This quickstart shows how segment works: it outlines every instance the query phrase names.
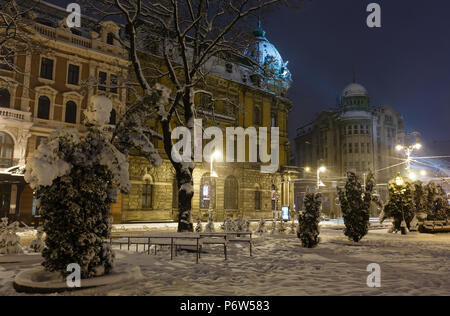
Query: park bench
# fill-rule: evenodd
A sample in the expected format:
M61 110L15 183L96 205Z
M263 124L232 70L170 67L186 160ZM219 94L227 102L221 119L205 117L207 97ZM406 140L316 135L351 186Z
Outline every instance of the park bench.
M424 221L420 228L419 227L420 232L429 233L446 232L450 232L450 220L443 220L441 221Z
M252 256L252 232L227 232L228 236L227 237L228 242L233 243L241 243L248 244L249 246L250 256Z

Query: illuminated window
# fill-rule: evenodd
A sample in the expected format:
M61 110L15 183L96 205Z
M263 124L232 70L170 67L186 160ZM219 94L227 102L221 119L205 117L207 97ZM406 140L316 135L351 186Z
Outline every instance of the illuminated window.
M2 132L0 132L0 167L4 168L11 167L12 163L14 148L14 142L12 138L7 134Z
M203 209L209 209L210 207L215 208L215 189L216 191L215 179L210 177L210 173L206 173L202 178L201 180L200 193L200 208Z
M148 180L142 187L142 208L144 209L148 209L152 208L152 185Z

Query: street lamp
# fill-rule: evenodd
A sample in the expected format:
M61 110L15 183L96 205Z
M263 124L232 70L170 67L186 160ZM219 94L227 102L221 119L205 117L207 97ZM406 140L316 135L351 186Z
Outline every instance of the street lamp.
M403 150L407 158L406 161L406 169L408 172L411 168L411 156L414 150L419 150L422 148L422 144L416 139L416 140L415 144L413 144L406 146L399 144L394 148L399 152ZM412 134L408 136L408 140L410 136L412 136L417 134L419 133L412 133Z
M213 169L213 161L216 160L220 159L221 155L222 154L218 151L216 151L211 155L210 170L210 176L216 178L218 177L218 175Z
M317 169L317 190L321 189L319 188L321 187L325 187L325 185L320 179L320 174L321 172L325 172L327 170L325 166L322 166Z
M403 178L399 175L401 174L399 172L395 180L397 186L403 186L404 182Z

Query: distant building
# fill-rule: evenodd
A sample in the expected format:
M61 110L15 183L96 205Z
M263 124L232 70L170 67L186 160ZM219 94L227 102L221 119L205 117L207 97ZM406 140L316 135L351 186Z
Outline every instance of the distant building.
M363 178L371 171L375 173L378 185L376 189L384 200L386 196L386 185L404 166L390 167L400 163L401 154L395 151L395 147L404 136L405 127L403 119L399 113L389 106L372 107L367 90L360 84L353 82L344 89L337 109L323 111L308 125L298 128L295 142L296 164L302 171L302 175L295 185L296 206L303 208L302 202L305 193L315 189L317 177L314 170L323 165L328 170L320 175L321 179L325 186L320 189L324 196L323 211L331 216L341 215L337 204L336 186L343 185L347 171L353 171Z

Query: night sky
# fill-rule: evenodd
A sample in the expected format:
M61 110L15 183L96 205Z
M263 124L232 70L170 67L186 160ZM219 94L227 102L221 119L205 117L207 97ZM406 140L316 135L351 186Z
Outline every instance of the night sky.
M450 18L450 2L446 0L420 1L416 0L387 0L383 1L347 0L314 0L306 3L298 10L286 9L273 13L264 19L263 25L267 32L267 37L279 50L284 59L290 61L289 67L295 81L289 95L295 104L290 119L290 132L291 138L295 137L296 128L313 120L320 111L335 106L337 97L348 83L352 82L354 66L356 74L356 80L367 88L373 105L390 105L403 115L408 131L420 131L426 143L430 145L435 141L450 141ZM367 28L366 19L369 14L365 11L370 2L375 2L381 5L382 13L382 27L377 29Z
M418 131L422 133L425 143L430 145L435 141L446 141L450 148L450 18L450 1L446 0L421 1L416 0L313 0L305 2L299 9L281 9L263 17L263 27L267 32L267 37L278 49L285 60L289 60L289 68L292 73L294 82L289 94L295 106L290 117L290 130L291 140L296 136L296 128L312 121L317 113L325 109L335 107L337 98L347 84L352 81L354 67L356 75L356 80L367 88L373 105L391 105L404 116L408 131ZM375 2L381 5L382 13L382 27L377 29L367 28L366 19L369 14L365 11L370 2ZM68 0L54 0L50 2L63 6L72 1Z

